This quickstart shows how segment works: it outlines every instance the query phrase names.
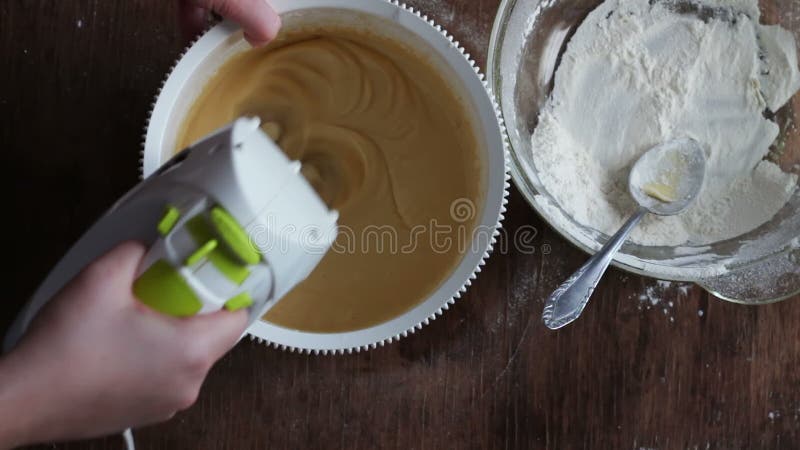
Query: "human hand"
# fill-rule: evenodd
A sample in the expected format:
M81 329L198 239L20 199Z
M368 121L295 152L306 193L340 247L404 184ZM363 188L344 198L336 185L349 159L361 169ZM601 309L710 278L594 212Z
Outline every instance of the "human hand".
M41 311L19 345L0 362L0 448L39 442L87 438L121 431L127 427L144 425L166 420L194 403L202 383L213 363L230 349L244 332L247 320L245 310L234 313L225 311L182 319L165 316L150 309L135 298L132 292L134 278L145 249L137 243L124 243L89 266L69 284Z
M184 34L188 37L192 37L203 31L207 24L207 14L212 11L237 23L243 28L245 37L251 45L256 46L264 45L275 38L281 26L281 20L267 0L178 0L179 21Z

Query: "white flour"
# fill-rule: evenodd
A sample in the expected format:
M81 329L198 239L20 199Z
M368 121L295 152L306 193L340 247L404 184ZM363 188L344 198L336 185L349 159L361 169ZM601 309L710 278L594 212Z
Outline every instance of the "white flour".
M775 215L789 199L797 186L797 176L782 172L778 166L763 159L779 133L778 125L764 117L764 111L780 109L800 87L795 38L784 29L760 25L756 0L704 0L704 6L723 6L728 19L711 19L706 22L694 15L674 13L660 1L651 6L649 0L608 0L589 15L569 43L556 74L554 90L532 138L535 164L543 185L565 211L582 224L611 235L636 207L626 189L629 170L641 154L658 144L680 137L691 137L703 144L709 156L706 184L695 205L681 216L661 218L649 216L631 238L644 245L706 244L735 237L757 228Z

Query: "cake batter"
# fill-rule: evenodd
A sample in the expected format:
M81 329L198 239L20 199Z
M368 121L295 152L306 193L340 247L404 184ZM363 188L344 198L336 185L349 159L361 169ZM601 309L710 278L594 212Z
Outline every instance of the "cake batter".
M382 38L339 29L333 32L289 36L267 49L248 51L234 57L212 78L190 112L178 139L180 149L240 116L260 116L265 128L290 158L303 162L303 172L326 202L340 212L340 238L313 274L267 314L265 320L293 329L316 332L340 332L361 329L390 320L420 303L440 285L457 265L465 248L458 244L457 234L473 232L477 214L462 222L451 216L451 204L464 198L480 209L483 174L471 121L459 98L430 64L410 50ZM443 247L435 240L434 231L450 228L451 245Z

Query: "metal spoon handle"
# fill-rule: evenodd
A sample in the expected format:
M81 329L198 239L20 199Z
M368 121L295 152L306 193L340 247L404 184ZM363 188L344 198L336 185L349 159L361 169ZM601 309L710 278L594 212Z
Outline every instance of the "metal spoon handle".
M546 302L542 318L546 326L553 330L561 328L573 322L581 315L597 285L618 251L641 220L649 212L644 208L640 208L606 244L602 249L591 258L585 265L553 292Z

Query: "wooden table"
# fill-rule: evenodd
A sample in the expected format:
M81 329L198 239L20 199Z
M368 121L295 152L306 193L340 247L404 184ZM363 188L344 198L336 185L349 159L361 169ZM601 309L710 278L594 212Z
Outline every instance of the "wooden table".
M536 253L523 255L511 249L494 255L468 295L439 320L403 341L368 353L331 357L290 354L245 341L214 368L196 406L165 424L136 432L141 449L370 448L458 449L462 448L667 449L800 448L800 300L761 307L742 307L716 300L698 288L680 284L664 284L612 270L581 320L561 332L547 332L539 321L544 297L586 258L554 233L514 190L506 226L511 232L528 223L537 227ZM174 26L174 1L4 0L0 3L0 140L8 189L4 216L15 228L3 241L9 265L0 326L4 328L47 271L94 218L137 181L141 135L152 97L183 45ZM426 11L465 43L483 66L498 0L415 1L408 2ZM119 437L54 448L120 449Z

